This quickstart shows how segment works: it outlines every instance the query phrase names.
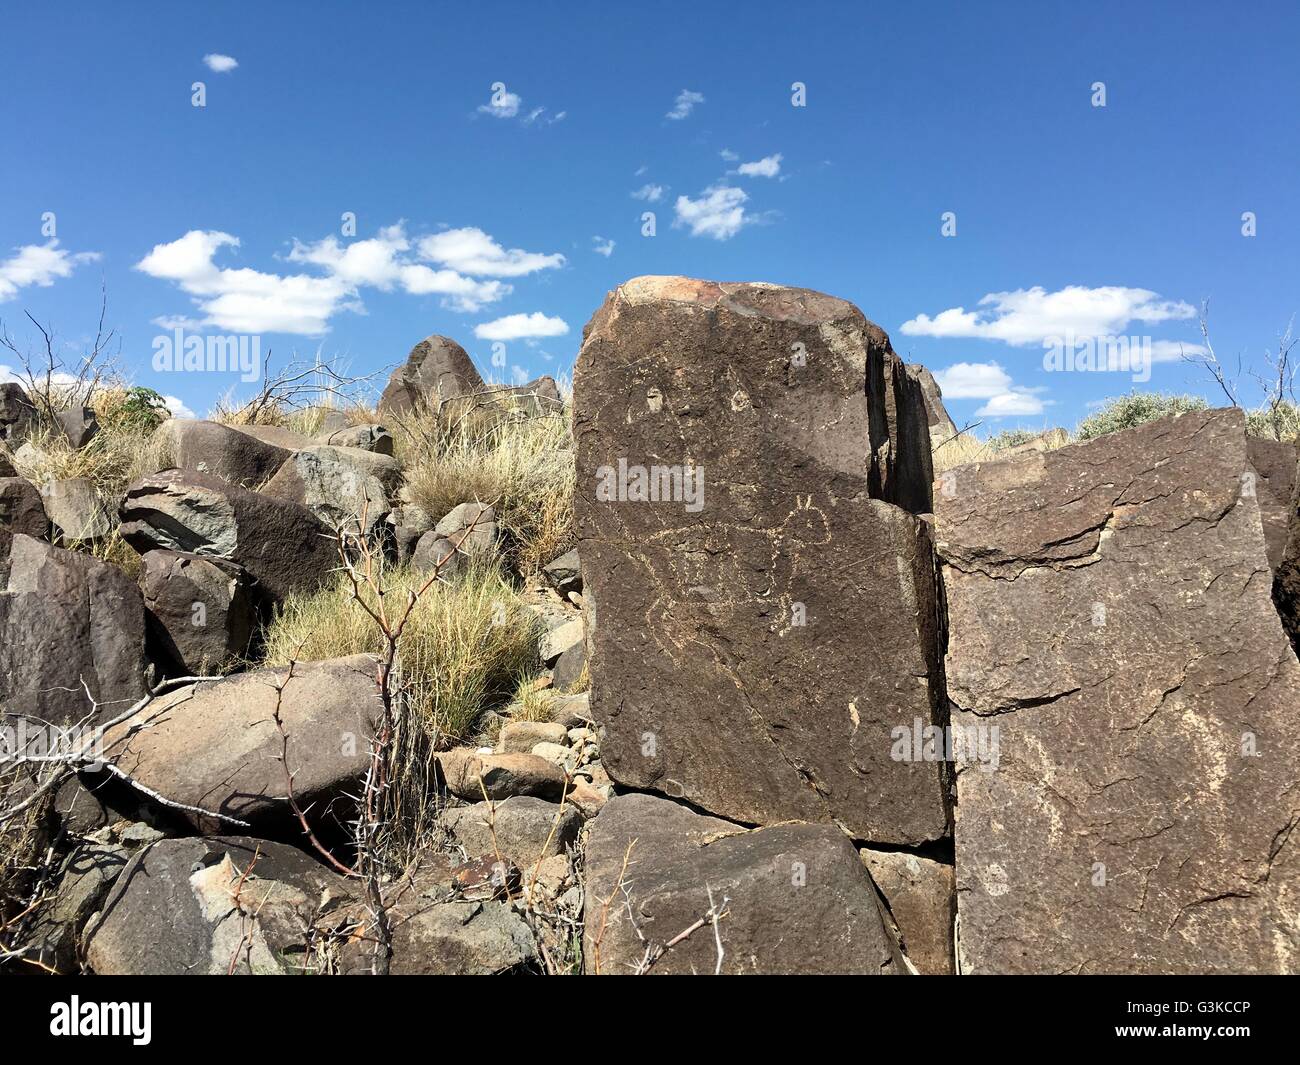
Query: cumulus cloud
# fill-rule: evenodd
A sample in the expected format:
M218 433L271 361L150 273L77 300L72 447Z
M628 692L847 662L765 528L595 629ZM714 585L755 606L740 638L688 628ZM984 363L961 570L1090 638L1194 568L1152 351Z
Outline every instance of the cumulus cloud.
M593 251L607 258L611 256L616 243L613 239L607 239L600 236L593 236Z
M57 239L51 239L43 245L27 245L15 248L12 257L0 261L0 303L14 297L20 289L31 286L48 287L58 279L70 277L77 265L98 260L101 256L95 252L72 253L60 247Z
M237 60L230 56L218 53L209 53L203 57L203 62L212 71L218 73L226 73L235 69L238 65Z
M478 339L507 341L528 338L561 336L568 333L569 327L565 321L558 317L550 317L540 312L513 314L475 326L475 335Z
M999 340L1015 346L1041 345L1051 337L1096 337L1121 335L1133 320L1149 324L1194 318L1196 309L1185 302L1161 299L1157 293L1145 289L1110 286L1097 287L1069 286L1053 293L1039 286L1007 292L991 293L979 300L980 310L969 311L961 306L942 311L932 317L921 313L900 327L905 335L947 338L975 338Z
M169 395L165 395L162 397L166 407L174 417L192 419L197 416L183 401L176 397Z
M419 245L420 253L423 258L461 272L475 275L499 277L519 277L541 270L562 267L566 260L562 254L529 253L518 249L506 250L481 229L467 227L449 230L422 238Z
M779 175L783 156L780 152L755 161L743 163L736 169L739 175L749 177L766 177L771 178Z
M664 116L671 120L681 120L687 118L692 112L695 106L706 101L703 94L683 88L677 96L672 109Z
M648 183L631 193L632 198L642 200L649 202L658 202L662 199L667 187L652 183Z
M518 276L564 262L563 257L535 255L518 249L506 250L478 229L455 230L413 243L401 223L381 229L375 237L343 244L333 235L312 243L294 242L287 261L320 271L284 274L218 265L216 258L221 251L239 249L239 238L220 231L193 230L174 241L158 245L135 266L144 274L174 283L193 300L200 317L163 316L154 321L189 328L213 326L236 333L279 332L318 337L328 331L330 318L343 311L364 312L361 293L366 288L420 295L439 295L445 307L470 314L511 294L512 286L495 277Z
M1015 385L1010 375L997 362L977 363L961 362L935 372L934 376L946 400L969 399L981 399L987 401L977 412L977 416L995 418L1013 416L1029 416L1041 414L1045 405L1035 390Z
M697 200L684 195L678 197L675 204L675 219L672 225L689 227L691 236L706 236L720 241L730 239L746 225L755 220L746 214L745 204L748 200L747 194L741 189L724 185L716 185L705 190Z

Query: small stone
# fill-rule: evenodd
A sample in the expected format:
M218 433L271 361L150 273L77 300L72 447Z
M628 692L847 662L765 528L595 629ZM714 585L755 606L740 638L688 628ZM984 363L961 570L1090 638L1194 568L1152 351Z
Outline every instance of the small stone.
M566 735L563 725L554 722L510 721L504 725L498 739L497 750L502 753L530 753L537 744L545 742L556 743L563 743Z

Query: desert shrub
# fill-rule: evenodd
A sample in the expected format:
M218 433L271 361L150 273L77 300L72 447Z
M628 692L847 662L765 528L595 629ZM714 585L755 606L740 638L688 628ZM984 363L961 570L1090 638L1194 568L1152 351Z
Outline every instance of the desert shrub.
M1281 400L1276 406L1268 405L1247 413L1247 432L1251 435L1285 442L1300 442L1300 406L1287 400Z
M987 446L989 450L996 453L1029 442L1039 435L1033 431L1021 428L1003 430L987 439Z
M568 412L529 416L522 411L451 404L392 420L399 458L404 463L411 500L437 520L461 503L475 501L494 504L497 522L504 532L509 563L526 577L571 547L574 482L573 452Z
M483 712L511 699L523 678L537 673L541 624L496 568L483 562L446 581L437 581L422 594L402 636L399 652L402 674L415 716L437 744L445 745L471 736ZM283 664L291 660L318 660L360 653L379 653L383 641L372 619L352 599L351 585L342 578L336 583L312 594L290 596L267 629L264 654L266 664ZM397 610L429 577L400 566L385 572L382 579L386 600Z
M1203 398L1184 394L1168 394L1157 392L1135 392L1107 399L1097 411L1081 421L1076 432L1077 440L1088 440L1110 433L1131 428L1159 418L1207 409L1208 405Z

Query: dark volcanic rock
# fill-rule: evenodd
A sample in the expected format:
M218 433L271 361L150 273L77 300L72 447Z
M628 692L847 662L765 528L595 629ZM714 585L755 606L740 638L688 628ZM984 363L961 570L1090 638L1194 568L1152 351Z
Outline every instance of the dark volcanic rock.
M0 382L0 439L13 450L23 442L37 423L36 411L23 388L15 382Z
M1293 508L1293 499L1297 490L1297 463L1300 459L1300 449L1294 444L1247 436L1247 455L1255 481L1243 490L1255 492L1263 524L1269 564L1276 571L1285 556Z
M717 924L724 951L722 974L900 974L906 972L895 942L885 928L874 888L850 841L833 825L787 824L752 830L696 813L671 801L647 795L624 795L609 801L591 824L586 853L586 913L583 958L588 974L618 975L635 972L649 945L660 950L710 910L727 899L727 916ZM648 971L657 974L714 973L718 961L713 927L706 925L661 954ZM621 873L631 901L631 912L645 942L636 934L619 882Z
M0 529L15 533L20 533L38 539L47 539L50 534L50 525L39 490L31 483L19 476L0 477Z
M936 720L941 696L934 561L928 530L912 512L929 508L929 445L922 398L882 332L849 303L811 291L755 284L717 284L680 278L639 278L617 289L590 323L574 376L578 480L575 514L587 598L596 611L590 663L593 717L605 727L602 760L616 782L679 796L707 810L753 824L795 819L841 821L856 838L905 844L935 839L946 832L943 777L936 762L892 758L893 732ZM657 501L637 501L638 476L654 481Z
M326 661L298 663L290 679L286 667L258 670L178 689L159 698L139 717L112 729L105 738L106 754L135 779L170 800L247 821L289 818L286 769L279 759L283 740L274 720L278 684L282 689L278 707L288 740L288 768L293 771L294 794L303 809L313 809L318 823L325 817L325 803L366 771L368 745L379 711L373 659L364 654ZM230 828L229 824L195 813L183 815L201 829Z
M58 426L72 448L79 449L87 445L99 432L99 425L96 412L92 408L79 406L60 412L57 418Z
M954 931L955 901L954 870L952 866L906 852L863 849L860 854L897 927L905 954L921 975L949 975L954 973Z
M101 707L97 720L106 720L145 694L145 612L139 588L121 570L83 553L62 549L33 538L0 530L0 711L68 725L90 715L92 708L86 689Z
M168 470L133 484L127 491L121 510L123 538L141 554L157 548L228 560L242 566L257 582L254 592L261 602L277 602L292 591L311 590L332 579L338 563L335 533L303 505L244 490L213 475L181 470Z
M997 757L960 769L955 832L961 968L964 972L1211 973L1297 971L1300 863L1289 840L1296 821L1300 779L1293 739L1300 700L1300 668L1275 613L1257 494L1243 492L1250 468L1240 410L1188 413L1055 451L959 468L936 508L936 533L945 568L950 632L947 677L954 726L997 731Z
M411 351L406 362L393 372L380 400L379 410L385 413L402 414L440 398L444 400L481 391L485 385L472 360L460 345L446 336L432 335L418 343Z
M155 432L173 467L217 477L232 484L256 488L271 477L291 454L290 450L256 438L248 432L211 421L180 419L167 419Z
M582 580L579 553L575 547L543 567L543 573L550 585L562 596L567 596L570 591L582 592Z
M945 408L940 387L931 372L921 364L908 364L906 368L908 374L921 388L927 420L928 431L933 449L955 436L958 430Z
M167 658L189 675L200 675L218 670L233 659L246 653L256 624L256 611L247 574L239 567L223 560L155 549L144 554L140 584L154 635Z

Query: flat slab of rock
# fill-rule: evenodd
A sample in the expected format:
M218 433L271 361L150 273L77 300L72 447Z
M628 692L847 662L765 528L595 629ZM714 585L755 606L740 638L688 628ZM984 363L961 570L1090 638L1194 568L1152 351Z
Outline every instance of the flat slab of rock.
M212 421L171 418L163 422L155 432L156 440L174 467L214 476L231 483L255 489L269 479L291 453L291 449L261 440L246 431Z
M566 777L563 771L543 758L529 753L479 753L469 748L456 748L436 755L442 781L447 790L458 798L471 802L486 799L497 801L517 796L531 796L558 803L564 794Z
M958 774L956 860L962 972L1204 973L1293 972L1300 968L1300 865L1292 839L1300 781L1293 740L1300 701L1300 670L1270 598L1271 580L1257 494L1242 492L1251 471L1240 410L1189 413L1051 452L959 468L935 506L938 547L944 558L950 629L947 674L954 724L977 741L997 757L969 759Z
M120 509L122 537L141 554L156 548L228 560L241 566L256 580L255 595L263 602L278 602L292 591L310 591L333 579L338 563L336 533L302 504L280 500L235 486L213 475L183 470L166 470L129 487Z
M170 800L253 823L290 817L285 766L279 761L282 739L273 717L277 701L276 685L284 687L279 709L288 737L288 764L299 806L315 809L317 818L323 818L325 802L363 775L379 708L373 659L360 655L318 662L298 663L290 680L287 667L257 670L183 688L162 696L133 720L110 731L105 738L106 755L134 779ZM230 823L187 812L182 815L201 830L230 830Z
M587 602L594 605L590 670L592 716L606 728L603 759L614 781L688 800L703 809L751 824L798 820L839 821L857 838L903 844L933 840L947 832L944 777L936 763L892 758L893 733L940 717L939 611L930 534L913 512L929 509L930 446L922 395L880 329L844 300L801 289L650 277L617 288L590 323L574 375L578 481L574 512Z
M63 549L33 538L0 530L0 712L39 718L57 724L69 724L90 716L92 721L111 718L145 694L145 612L140 590L120 569L84 553ZM96 718L86 690L101 707Z
M695 813L681 805L650 795L623 795L611 800L591 823L586 851L586 902L583 958L588 974L619 975L638 971L649 944L657 950L698 922L711 908L727 897L727 916L717 924L724 951L722 974L901 974L907 972L894 940L885 928L874 888L851 842L834 825L788 824L753 830ZM711 922L664 952L647 970L655 974L713 973L717 965L717 947ZM631 918L619 875L631 901ZM646 943L635 933L633 919Z

